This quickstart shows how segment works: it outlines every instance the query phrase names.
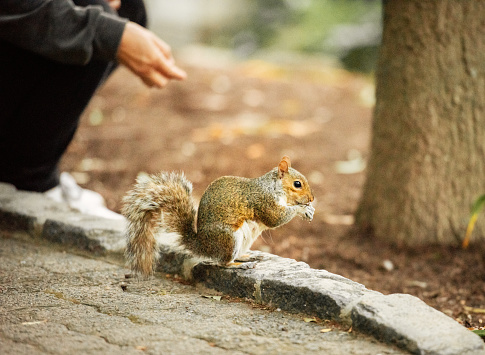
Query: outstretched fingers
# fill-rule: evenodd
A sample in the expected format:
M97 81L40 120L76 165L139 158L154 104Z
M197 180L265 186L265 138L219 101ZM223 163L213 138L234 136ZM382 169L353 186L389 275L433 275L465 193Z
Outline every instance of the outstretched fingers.
M187 76L185 71L176 66L172 53L170 46L160 39L154 36L153 38L154 42L161 54L159 58L160 59L157 64L156 69L165 76L170 79L180 80L184 80Z
M140 77L147 86L152 86L161 88L167 85L170 80L181 80L185 79L187 75L183 70L176 66L169 46L151 32L136 24L128 22L125 28L117 55L119 61Z

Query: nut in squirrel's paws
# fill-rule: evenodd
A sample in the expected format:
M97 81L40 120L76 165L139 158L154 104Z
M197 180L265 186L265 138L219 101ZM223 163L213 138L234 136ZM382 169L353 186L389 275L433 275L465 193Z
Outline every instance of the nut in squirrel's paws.
M301 218L308 221L312 221L314 216L315 208L310 204L312 203L310 203L303 205L299 205L299 206L302 210L300 214Z

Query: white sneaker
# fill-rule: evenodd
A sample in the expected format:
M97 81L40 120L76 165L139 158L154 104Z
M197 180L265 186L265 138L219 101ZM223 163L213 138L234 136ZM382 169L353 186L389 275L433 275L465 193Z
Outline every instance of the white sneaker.
M60 176L60 184L44 193L49 199L59 202L68 204L72 208L83 213L109 219L114 219L121 220L125 218L123 216L110 210L106 207L104 198L99 193L89 190L81 188L70 174L63 172Z

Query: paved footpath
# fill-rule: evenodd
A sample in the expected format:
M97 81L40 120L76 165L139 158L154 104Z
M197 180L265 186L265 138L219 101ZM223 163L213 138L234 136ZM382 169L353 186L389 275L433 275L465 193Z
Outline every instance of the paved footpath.
M125 221L116 221L84 215L47 199L42 194L17 191L13 186L0 183L0 354L76 354L146 353L161 354L197 354L201 353L260 354L402 354L402 350L413 354L434 355L485 355L485 345L482 339L442 313L428 306L416 297L404 294L383 295L351 280L324 270L311 269L307 264L267 253L251 252L259 261L249 270L221 268L209 263L198 263L187 253L165 240L160 245L159 274L147 280L127 279L121 255L125 245ZM198 286L177 282L166 274L184 276ZM319 322L304 322L313 317Z
M127 279L128 270L120 266L120 262L96 259L67 252L57 245L32 239L20 240L0 231L0 354L256 354L405 354L402 350L378 342L372 338L338 329L326 322L310 322L302 316L290 314L276 309L265 309L245 301L224 296L208 289L198 288L158 275L147 280Z

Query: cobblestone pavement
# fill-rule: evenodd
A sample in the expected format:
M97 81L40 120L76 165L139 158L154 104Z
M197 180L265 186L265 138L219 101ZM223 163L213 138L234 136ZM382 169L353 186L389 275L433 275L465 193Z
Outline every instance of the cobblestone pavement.
M244 301L221 295L210 290L181 283L161 275L144 280L126 278L128 270L121 266L121 261L95 259L65 251L58 246L26 237L20 239L0 231L0 353L7 354L242 354L404 354L401 350L378 342L372 338L337 328L330 323L309 321L305 315L294 315L275 309L269 309Z

